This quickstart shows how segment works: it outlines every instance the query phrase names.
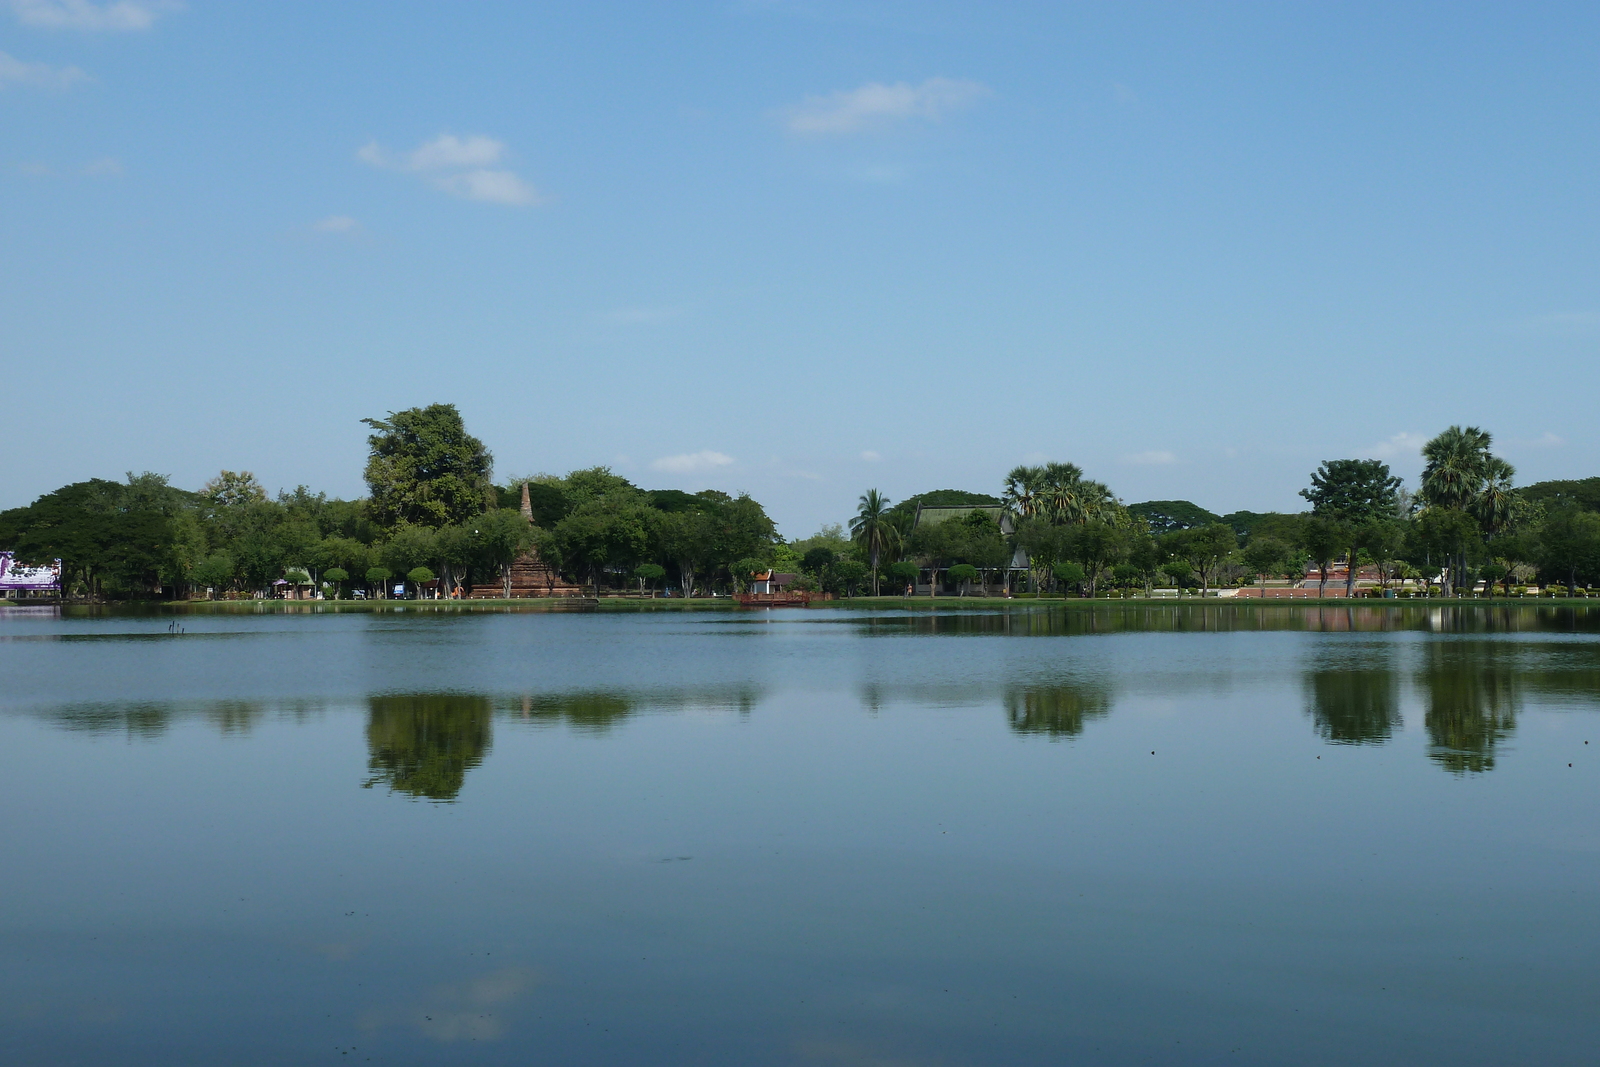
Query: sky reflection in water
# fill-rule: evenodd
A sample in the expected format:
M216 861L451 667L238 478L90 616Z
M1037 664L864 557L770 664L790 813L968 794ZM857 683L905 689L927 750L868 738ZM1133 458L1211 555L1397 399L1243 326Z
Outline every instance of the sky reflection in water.
M1578 609L1221 609L1164 605L1147 609L933 613L193 615L178 637L158 616L0 617L8 872L0 932L0 1058L9 1063L596 1062L801 1063L1587 1062L1599 1032L1600 832L1594 825L1600 614Z

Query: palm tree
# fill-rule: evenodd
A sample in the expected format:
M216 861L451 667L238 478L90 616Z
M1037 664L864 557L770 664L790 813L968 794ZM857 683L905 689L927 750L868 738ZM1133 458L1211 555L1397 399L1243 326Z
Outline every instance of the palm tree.
M1018 466L1010 471L1006 477L1003 493L1003 498L1008 508L1019 518L1031 517L1039 513L1043 504L1041 494L1045 486L1045 468L1037 467Z
M1490 452L1491 434L1477 427L1451 426L1428 442L1421 450L1426 462L1421 481L1421 496L1428 507L1467 513L1477 520L1483 532L1491 535L1509 527L1518 508L1518 499L1511 485L1515 468ZM1465 549L1450 552L1447 562L1448 579L1452 590L1464 584L1466 569Z
M849 522L852 538L864 546L869 554L874 596L879 594L879 563L882 552L892 544L897 534L889 516L889 499L874 488L869 490L859 498L857 515Z
M1426 462L1421 482L1421 494L1428 505L1461 510L1467 508L1479 495L1488 474L1489 463L1493 458L1489 451L1492 435L1476 427L1451 426L1428 442L1421 451Z

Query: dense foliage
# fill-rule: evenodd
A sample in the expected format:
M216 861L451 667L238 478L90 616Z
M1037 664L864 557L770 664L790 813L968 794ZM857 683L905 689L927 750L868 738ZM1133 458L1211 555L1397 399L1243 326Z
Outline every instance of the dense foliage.
M0 543L28 564L60 559L70 595L112 598L302 594L385 596L394 588L511 593L513 563L534 553L564 580L596 594L609 589L693 597L737 590L770 569L793 588L853 594L870 591L949 593L1148 591L1166 583L1200 589L1281 577L1325 583L1339 566L1351 592L1358 568L1369 567L1384 585L1410 577L1447 595L1485 581L1507 592L1528 581L1564 584L1570 593L1600 581L1600 478L1514 487L1512 466L1492 452L1490 435L1477 427L1450 427L1425 445L1422 482L1411 492L1377 459L1324 461L1307 479L1308 513L1214 513L1183 499L1126 504L1069 462L1015 468L995 495L944 488L894 502L874 488L863 494L848 525L827 526L810 538L785 543L759 503L747 495L643 489L605 467L491 483L492 458L450 405L434 405L369 420L368 499L335 500L302 487L270 497L250 472L223 471L194 493L149 473L74 483L0 515Z

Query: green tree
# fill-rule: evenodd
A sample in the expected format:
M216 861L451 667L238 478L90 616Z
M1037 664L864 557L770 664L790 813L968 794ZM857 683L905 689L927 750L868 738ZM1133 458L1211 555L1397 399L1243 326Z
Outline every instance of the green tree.
M1311 487L1300 490L1300 495L1312 503L1314 516L1331 520L1346 532L1347 569L1346 596L1353 596L1359 550L1370 526L1393 518L1396 513L1396 499L1402 480L1391 475L1388 465L1378 460L1343 459L1323 462L1311 476Z
M1104 569L1124 556L1125 542L1122 529L1099 517L1072 527L1067 543L1068 552L1073 559L1082 565L1088 586L1088 594L1091 598L1096 595L1099 576Z
M416 566L406 573L407 580L411 582L417 595L421 596L421 586L426 583L433 582L436 578L436 573L426 566Z
M1434 566L1443 566L1447 595L1451 595L1465 584L1465 563L1469 550L1481 544L1481 529L1477 521L1467 512L1445 507L1429 507L1421 513L1413 524L1413 537L1422 548L1425 558Z
M844 588L846 596L853 597L862 580L868 576L869 572L867 565L856 559L844 559L834 566L834 572L838 581Z
M1479 538L1455 537L1456 547L1445 560L1447 592L1466 586L1467 550L1484 538L1491 538L1511 529L1528 516L1526 503L1512 485L1515 472L1513 466L1491 453L1492 435L1476 427L1451 426L1428 442L1423 449L1425 464L1421 482L1421 495L1427 511L1444 511L1471 516L1478 527ZM1451 522L1437 528L1458 531L1460 524Z
M1168 535L1173 553L1186 561L1200 575L1202 596L1208 595L1210 582L1220 566L1237 547L1237 537L1232 528L1219 522L1194 529L1183 530Z
M490 478L492 458L482 442L468 434L454 404L437 404L390 413L386 420L363 419L375 432L368 437L370 452L365 474L373 515L384 525L409 524L432 528L473 520L496 501Z
M323 579L334 584L335 590L335 599L339 599L343 584L349 580L350 574L341 567L330 567L323 572Z
M375 586L381 599L388 592L386 584L392 576L392 572L388 568L380 566L375 566L368 569L364 575L370 591Z
M1262 585L1261 595L1265 597L1265 587L1268 576L1277 573L1288 554L1288 546L1274 538L1252 538L1243 551L1244 562L1260 580Z
M903 586L907 591L907 596L921 570L915 563L908 561L900 561L893 564L888 568L890 576Z
M710 559L713 534L713 520L701 503L693 510L682 510L657 516L653 526L657 549L663 558L678 566L683 597L692 598L696 587L696 576Z
M850 523L851 536L866 550L872 579L874 597L879 594L879 570L881 558L897 538L898 532L889 518L890 500L875 488L869 490L859 498L857 513Z
M255 476L249 471L236 472L222 470L218 475L206 483L200 491L201 495L218 507L239 507L266 501L267 494Z
M819 582L826 579L830 570L839 559L839 554L832 549L824 546L818 546L808 550L801 558L802 566L817 577Z
M1063 587L1080 585L1086 581L1087 575L1084 567L1075 562L1061 562L1053 565L1052 572L1055 578L1061 583Z
M1318 597L1324 597L1330 567L1333 559L1350 538L1344 525L1329 517L1313 516L1303 527L1303 544L1319 574Z
M600 594L601 575L609 567L616 566L630 571L645 555L649 546L646 509L636 491L621 490L592 499L580 505L551 531L551 540L565 562L579 572L588 571L597 598Z
M1567 585L1569 595L1575 595L1578 575L1592 576L1600 574L1600 515L1588 512L1566 511L1547 521L1539 535L1539 563L1541 571L1562 581Z
M428 565L437 559L438 537L436 531L427 527L403 523L380 548L381 562L395 573L403 575L416 567Z
M533 546L537 538L537 532L518 511L505 508L496 508L477 518L472 525L473 556L471 565L475 585L481 573L485 585L491 576L498 575L502 581L502 595L508 599L511 595L511 568L517 557Z
M742 592L756 574L766 572L769 566L760 558L747 557L735 561L729 565L730 576L734 584L734 592Z
M644 592L647 582L653 596L656 583L664 577L666 572L665 568L658 564L652 563L646 563L637 567L634 572L635 577L639 580L641 596Z
M235 579L235 566L232 557L224 552L215 552L200 560L192 570L191 576L196 585L208 588L213 599L221 592L232 587Z
M958 583L958 594L965 597L968 584L977 578L979 573L978 569L970 564L961 563L951 566L947 573L949 578Z

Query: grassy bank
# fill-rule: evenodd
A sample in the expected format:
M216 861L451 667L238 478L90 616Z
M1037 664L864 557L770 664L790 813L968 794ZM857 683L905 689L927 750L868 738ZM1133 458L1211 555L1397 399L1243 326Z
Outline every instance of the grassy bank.
M867 596L820 602L811 608L742 608L730 598L656 599L632 597L491 599L463 601L347 601L294 601L272 600L144 602L140 601L65 605L67 612L92 614L103 610L121 613L260 614L425 613L452 614L526 612L662 612L799 611L831 608L878 611L981 610L1090 612L1170 606L1246 611L1313 606L1378 610L1424 607L1513 606L1586 607L1586 598L1508 597L1465 599L1427 598L1402 599L1330 598L1287 599L1168 597L1087 600L1047 598Z

